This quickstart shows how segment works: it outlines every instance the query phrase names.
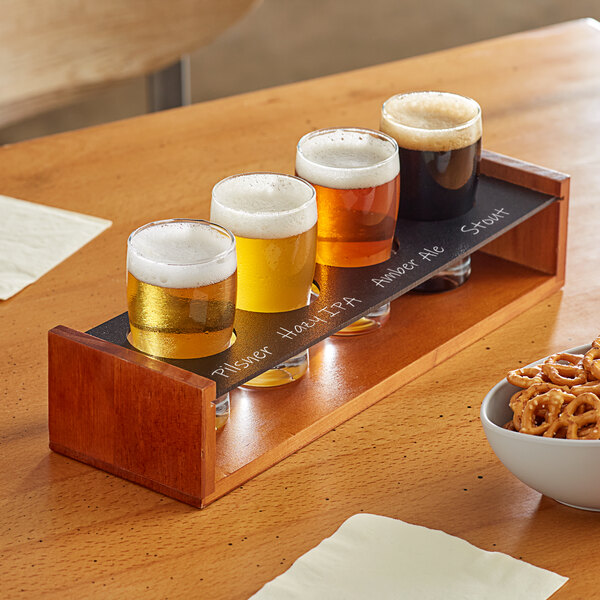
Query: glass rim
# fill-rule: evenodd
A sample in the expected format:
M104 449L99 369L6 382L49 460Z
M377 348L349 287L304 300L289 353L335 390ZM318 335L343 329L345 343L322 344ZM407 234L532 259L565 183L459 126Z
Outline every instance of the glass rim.
M137 228L129 236L127 242L127 248L146 260L159 264L176 267L180 267L195 266L212 263L224 258L236 250L236 240L234 235L230 230L223 226L213 222L203 219L181 218L168 219L153 221ZM196 260L192 262L176 263L149 258L133 246L133 239L138 233L151 227L168 224L171 223L190 223L198 225L206 225L223 233L229 238L230 244L225 250L208 258Z
M384 117L395 124L410 130L425 132L448 132L457 131L468 128L481 119L482 112L481 107L477 101L468 96L451 92L431 90L422 90L395 94L384 101L382 105L381 112ZM476 114L468 120L451 127L427 128L412 126L404 123L391 115L387 110L386 105L391 101L395 99L419 94L423 95L428 94L436 94L457 97L465 99L472 103L476 109Z
M392 161L399 156L399 147L397 141L389 135L381 131L366 128L352 127L333 127L331 128L318 129L307 133L301 137L296 146L297 153L301 155L306 162L324 169L329 169L337 171L350 171L354 172L365 171L378 168ZM328 165L312 160L302 151L301 144L306 141L315 137L339 131L366 134L384 140L392 145L393 151L389 156L382 160L371 164L367 166L348 166L344 167Z
M281 216L292 215L304 211L312 205L316 205L316 191L313 185L304 179L295 175L286 174L267 171L257 171L253 172L242 173L231 175L220 180L212 187L211 200L216 203L235 213L242 214ZM219 188L226 185L230 182L242 178L254 176L261 176L263 175L272 176L289 180L294 180L310 191L310 197L299 206L287 209L279 209L275 211L250 211L225 205L215 196L215 192L219 193Z

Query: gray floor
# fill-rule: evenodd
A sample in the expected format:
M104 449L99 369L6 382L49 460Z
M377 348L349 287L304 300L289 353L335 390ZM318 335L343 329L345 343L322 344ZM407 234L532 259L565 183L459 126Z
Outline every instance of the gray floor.
M210 46L200 49L192 55L192 97L196 102L389 61L582 17L600 18L600 0L434 0L427 2L420 0L265 0L259 7ZM137 115L146 111L145 80L134 80L111 88L82 103L51 112L0 130L0 143L7 143Z

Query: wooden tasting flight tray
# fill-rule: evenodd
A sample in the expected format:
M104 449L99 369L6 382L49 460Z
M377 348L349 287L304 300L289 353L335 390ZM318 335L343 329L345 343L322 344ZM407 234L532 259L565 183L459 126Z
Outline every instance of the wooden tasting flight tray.
M60 325L49 332L49 429L51 449L198 507L202 508L345 421L559 289L564 284L569 181L569 176L484 150L475 209L460 218L435 223L397 222L398 250L387 263L351 270L318 266L315 277L321 295L308 307L287 313L257 314L237 310L235 324L237 340L230 349L216 356L192 360L156 360L137 351L127 343L128 322L126 312L84 334ZM238 385L310 346L310 369L300 381L279 388L258 390L239 389ZM471 279L460 288L441 294L405 294L456 258L473 252ZM390 320L376 332L361 337L333 338L329 336L387 300L393 300ZM214 398L231 389L231 416L223 431L215 433Z

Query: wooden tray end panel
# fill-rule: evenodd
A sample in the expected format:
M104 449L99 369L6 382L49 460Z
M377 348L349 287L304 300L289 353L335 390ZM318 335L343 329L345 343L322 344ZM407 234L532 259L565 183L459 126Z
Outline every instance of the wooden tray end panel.
M555 275L560 285L564 284L565 278L568 210L570 186L570 177L566 174L489 151L482 151L481 173L557 197L558 201L485 246L483 252L533 268L547 274Z
M216 386L214 382L151 358L60 325L49 332L49 371L48 404L50 449L61 453L192 505L201 507L206 496L215 490L215 418L214 403Z

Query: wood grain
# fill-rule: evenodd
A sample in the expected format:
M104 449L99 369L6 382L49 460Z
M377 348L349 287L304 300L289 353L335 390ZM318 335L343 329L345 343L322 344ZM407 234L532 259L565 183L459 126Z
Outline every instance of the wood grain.
M482 173L503 179L519 185L558 197L560 201L549 209L536 215L525 223L490 243L484 248L484 252L534 268L548 274L556 274L560 283L564 283L565 276L568 221L568 206L570 186L570 179L568 175L536 165L527 164L510 157L484 150L482 154L481 169Z
M600 525L596 514L566 508L524 486L502 467L487 444L477 416L484 393L512 367L592 339L597 334L600 280L592 266L600 259L597 241L600 183L599 158L600 32L594 23L579 21L340 75L203 104L110 125L0 148L0 193L112 219L114 226L17 296L0 305L3 367L0 412L0 576L6 598L246 598L358 511L377 513L444 530L488 550L501 551L571 578L554 598L598 598L600 561L595 542ZM396 92L435 87L475 97L483 107L485 147L572 175L565 287L562 291L539 303L425 374L201 511L48 451L46 332L59 323L84 331L125 310L124 273L126 237L135 227L153 219L177 216L207 217L211 186L226 175L249 170L293 171L295 141L309 129L345 123L377 128L381 102ZM336 359L335 347L328 356L315 357L310 368ZM389 351L421 341L400 336ZM412 318L425 321L428 315L415 306Z
M216 393L209 381L143 356L133 356L130 350L57 326L49 334L49 420L51 449L201 508L282 460L444 360L561 287L564 277L565 246L559 234L567 228L567 196L534 216L535 224L523 223L499 237L500 248L509 248L509 261L491 257L498 251L476 253L473 257L474 274L467 285L447 294L408 294L393 303L395 316L384 327L360 342L328 340L311 348L313 362L336 348L336 361L324 369L314 365L294 387L269 390L239 390L233 394L231 415L224 431L215 434L214 408L208 408ZM535 183L538 188L553 189L554 181L569 177L546 170L547 183L540 168L510 160L510 174L504 167L507 157L499 157L500 174L509 174L512 183ZM426 342L404 346L390 354L389 349L401 335ZM429 317L425 321L409 314L414 306ZM486 153L486 168L493 170L493 153ZM547 226L540 235L536 235L540 217ZM539 262L549 270L550 278L539 272ZM146 369L151 369L158 375L149 383ZM192 402L179 400L190 393Z
M215 418L214 403L216 386L212 381L82 333L59 326L49 332L49 361L48 410L50 449L92 465L198 507L202 504L202 498L213 492L215 485Z
M126 79L151 73L177 61L183 55L210 42L244 15L256 0L178 0L167 5L160 0L101 0L31 0L25 4L14 0L0 0L0 54L3 58L0 74L0 126L77 100L97 89Z

